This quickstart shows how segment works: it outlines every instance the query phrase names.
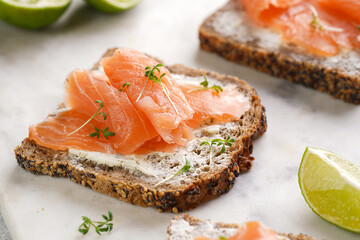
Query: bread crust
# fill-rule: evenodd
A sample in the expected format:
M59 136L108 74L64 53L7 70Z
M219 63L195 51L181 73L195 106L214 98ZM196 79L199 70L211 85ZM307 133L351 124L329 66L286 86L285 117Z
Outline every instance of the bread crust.
M299 60L293 57L291 53L299 53L305 56L310 55L294 46L284 46L282 50L278 51L263 48L254 43L242 42L231 37L225 36L215 31L212 24L218 14L231 10L245 11L240 8L237 0L230 0L227 4L205 20L199 29L200 47L204 50L216 53L231 61L241 64L249 66L255 69L289 81L295 83L303 85L331 95L334 97L353 104L360 104L360 71L355 75L350 75L345 72L335 68L330 68L320 64L316 64L310 61ZM312 58L322 58L315 56L309 56Z
M253 123L247 123L252 126L242 135L237 149L233 153L231 163L224 169L213 175L205 177L195 182L180 189L174 189L164 190L160 188L151 187L117 178L111 175L111 169L107 170L97 169L89 165L85 165L80 168L72 161L67 150L63 151L58 151L38 145L36 142L27 138L23 140L22 144L15 149L15 153L18 164L26 170L38 175L49 175L55 177L68 177L74 182L97 191L129 203L135 204L144 207L155 207L161 212L166 211L176 213L188 210L194 208L202 202L216 198L230 190L234 183L235 179L241 172L245 172L251 168L253 159L250 155L252 152L252 140L264 133L266 129L266 120L264 107L260 104L260 100L255 91L245 82L233 77L220 75L209 71L208 75L224 81L236 80L251 96L251 108L243 117L245 122L246 117L253 120ZM182 65L176 65L167 67L171 73L180 73L189 76L201 76L206 72L203 70L198 70L186 67ZM105 55L109 55L114 50L109 50Z
M203 220L199 219L196 218L187 214L181 214L176 217L172 219L169 226L168 227L167 232L168 234L167 239L170 240L170 238L173 234L171 230L171 227L172 223L176 221L181 219L186 221L188 222L190 226L195 226L198 224L203 222ZM290 234L282 233L278 233L279 235L284 236L290 239L291 240L317 240L314 238L304 234L300 234L296 235L291 233ZM241 226L237 224L233 224L217 222L216 221L215 226L221 228L233 228L237 229ZM194 239L190 239L188 240L192 240Z

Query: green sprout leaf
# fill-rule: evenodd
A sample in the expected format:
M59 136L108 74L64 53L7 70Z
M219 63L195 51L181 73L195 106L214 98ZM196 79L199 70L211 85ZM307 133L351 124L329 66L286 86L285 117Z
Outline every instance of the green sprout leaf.
M107 130L109 130L109 127L107 127L103 130L100 129L95 126L94 125L95 132L92 133L88 136L92 137L96 137L99 138L101 134L102 133L105 138L108 139L110 135L111 136L115 136L115 133Z
M119 90L121 92L125 91L125 88L129 88L130 84L131 83L124 83Z
M100 110L104 105L102 101L100 100L96 100L95 103L99 103L99 107L95 113L81 126L72 132L66 135L67 136L69 136L75 133L81 129L85 126L93 119L99 115L102 115L105 121L107 117L105 113L103 112L99 112Z
M102 232L109 232L111 231L113 227L113 223L109 223L114 219L110 210L108 210L108 216L104 215L101 216L105 219L105 222L95 221L93 221L89 218L84 216L82 217L83 223L79 226L78 231L84 235L88 233L91 226L93 226L97 234L101 235Z
M195 169L195 168L185 156L185 160L186 162L184 166L174 174L168 177L157 183L154 187L155 187L161 184L170 180L176 176L180 174L188 172Z
M334 27L325 25L320 22L320 19L318 14L316 10L313 6L310 6L310 11L311 9L313 19L310 23L311 27L315 29L318 29L322 31L327 30L325 31L336 32L343 32L343 29L341 28Z
M212 158L213 146L222 146L221 150L221 154L225 152L226 150L226 146L227 146L231 147L233 142L235 142L235 140L234 138L230 138L230 135L228 135L226 139L215 139L202 141L200 144L200 146L207 145L209 146L210 154L210 163L212 162Z
M315 9L313 8L311 8L312 12L313 19L310 23L311 27L315 29L323 30L324 28L322 24L320 22L319 17Z
M185 157L186 162L184 166L177 172L172 176L174 177L180 174L188 172L191 168L194 168L191 164L189 160Z
M136 102L140 99L145 89L148 80L150 80L154 83L159 83L164 93L175 110L175 111L178 115L179 113L175 105L171 99L169 93L169 91L166 85L162 83L161 79L166 75L166 73L162 73L159 78L156 76L155 71L159 72L160 73L161 72L160 67L164 67L163 66L162 64L156 64L158 65L153 65L153 68L149 67L151 66L147 66L146 65L144 74L146 77L146 79L143 87L141 92L136 100Z
M99 138L100 136L100 129L94 126L95 132L93 132L88 136L92 137L96 137Z
M199 84L203 86L204 87L192 89L188 91L188 93L198 91L203 91L207 90L212 89L218 93L223 91L223 88L222 87L217 85L212 85L214 86L209 87L209 83L206 76L206 73L204 73L204 81Z

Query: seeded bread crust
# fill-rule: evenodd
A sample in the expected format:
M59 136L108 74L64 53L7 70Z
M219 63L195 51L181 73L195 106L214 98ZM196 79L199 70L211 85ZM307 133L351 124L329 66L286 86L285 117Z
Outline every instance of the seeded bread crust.
M358 62L360 61L359 52L347 53L330 63L329 58L323 57L313 56L293 44L281 44L275 49L261 46L260 42L270 41L267 37L260 34L260 36L253 33L256 27L242 16L240 18L240 13L244 13L244 8L240 5L238 0L230 0L227 4L205 20L199 29L200 47L204 50L216 53L231 61L250 66L255 69L287 80L291 82L297 83L329 94L336 98L355 104L360 104L360 72ZM214 28L214 23L225 14L230 14L235 11L239 12L239 22L246 30L246 36L242 39L236 38L236 29L233 33L226 35ZM347 61L351 54L356 55L352 61ZM225 29L227 24L223 23Z
M183 235L178 235L182 233L177 232L177 233L172 232L173 224L180 220L185 220L191 226L195 227L195 228L201 224L205 222L204 221L193 217L188 215L189 214L182 214L172 219L169 226L168 227L167 233L168 233L167 239L170 240L194 240L194 237L201 237L199 236L186 236L185 232ZM289 238L291 240L316 240L315 238L302 234L297 235L291 234L278 233L281 237L282 236ZM214 228L223 229L237 229L241 226L237 224L219 223L214 223ZM208 232L204 232L202 236L207 237L209 233ZM227 237L229 236L224 236Z
M213 77L224 82L229 81L236 82L241 90L248 94L251 106L249 111L245 113L237 123L239 127L234 133L229 133L240 135L231 149L231 160L229 164L224 168L216 172L211 172L203 175L190 184L175 188L165 185L155 187L131 174L123 169L100 166L86 162L75 162L67 150L63 151L55 150L38 145L36 142L27 138L23 140L22 144L15 149L15 153L18 164L23 168L37 175L49 175L55 177L68 177L74 182L97 191L129 203L135 204L144 207L156 207L160 212L167 211L176 213L188 210L194 208L202 202L216 198L230 190L234 184L235 178L242 172L248 171L251 167L253 158L249 155L252 153L252 140L265 132L266 128L265 108L260 104L260 100L254 89L250 87L247 83L234 77L221 75L211 72L207 72L207 77ZM206 71L189 68L182 65L175 65L167 67L171 73L183 74L189 76L202 76ZM111 55L114 49L110 49L104 56ZM98 65L96 64L93 69L97 69Z

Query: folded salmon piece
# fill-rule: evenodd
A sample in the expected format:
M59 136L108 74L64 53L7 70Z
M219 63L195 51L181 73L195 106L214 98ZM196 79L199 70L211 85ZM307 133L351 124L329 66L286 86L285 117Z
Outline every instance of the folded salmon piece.
M160 72L155 70L155 74L159 79L162 74L166 74L161 79L163 87L157 82L153 82L145 77L145 68L148 67L152 68L159 63L140 52L130 49L118 49L113 56L105 58L100 62L112 85L117 88L121 88L124 83L131 83L131 85L126 91L129 98L138 110L147 116L153 126L165 142L172 144L186 145L187 140L185 134L182 134L183 131L181 122L192 118L194 111L187 102L184 95L176 84L168 70L164 67L159 67ZM169 91L167 96L165 91ZM144 86L146 81L146 86Z
M66 97L66 104L70 109L56 117L51 117L46 121L37 125L30 127L30 138L34 140L41 145L55 149L77 148L78 149L111 153L131 154L147 141L158 135L152 127L147 118L143 118L131 102L125 93L120 92L115 88L102 79L97 79L85 70L76 70L68 76L66 87L67 92ZM100 111L106 114L107 117L105 121L102 116L98 116L74 134L70 134L81 126L99 109L99 103L94 102L98 100L102 101L103 105ZM93 137L88 137L90 133L95 132L94 126L102 130L109 127L109 131L116 133L107 139L101 135L99 138Z

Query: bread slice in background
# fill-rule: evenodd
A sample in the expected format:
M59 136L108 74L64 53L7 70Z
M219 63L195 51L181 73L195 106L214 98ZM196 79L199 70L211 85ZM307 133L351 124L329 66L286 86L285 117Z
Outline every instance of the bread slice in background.
M167 239L170 240L193 240L197 237L206 237L210 238L217 239L221 236L225 237L229 237L235 235L240 225L236 224L219 223L209 220L200 220L186 214L181 214L171 220L170 224L167 231L168 234ZM278 233L279 240L316 240L309 236L302 234L296 235L292 234L288 234Z
M230 0L227 4L205 20L199 30L200 46L204 50L216 53L231 61L250 66L255 69L292 82L301 84L307 87L313 88L326 93L350 103L360 104L360 56L359 51L348 51L343 53L338 56L329 57L315 56L310 54L301 48L293 44L286 44L282 42L279 34L275 33L268 29L258 27L253 24L247 15L243 7L238 0Z
M226 152L220 155L218 149L214 151L214 162L209 164L209 149L206 145L200 146L201 141L197 140L190 141L186 146L171 154L163 153L154 153L142 156L140 160L134 156L134 160L151 167L152 176L138 170L130 169L125 166L110 167L73 154L70 150L61 151L48 148L39 145L34 141L27 138L14 150L18 164L23 168L37 175L49 175L55 177L68 177L74 182L129 203L145 207L154 207L161 211L170 211L175 213L194 208L202 202L216 198L230 190L235 182L235 177L251 168L253 159L250 155L253 149L252 141L266 131L266 122L265 111L255 90L245 82L235 77L220 75L216 73L194 69L181 65L167 66L176 81L184 79L198 84L202 81L205 72L211 86L215 83L223 86L230 84L235 84L238 91L242 92L250 100L250 109L242 116L240 120L219 125L215 129L215 135L225 139L229 135L237 140L231 147L227 147ZM176 173L185 163L185 155L196 168L195 172L188 172L177 176L171 180L156 186L161 180ZM214 137L214 125L193 132L197 138L209 138ZM101 71L98 62L91 71ZM110 56L115 49L111 49L103 56Z

